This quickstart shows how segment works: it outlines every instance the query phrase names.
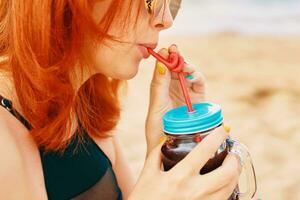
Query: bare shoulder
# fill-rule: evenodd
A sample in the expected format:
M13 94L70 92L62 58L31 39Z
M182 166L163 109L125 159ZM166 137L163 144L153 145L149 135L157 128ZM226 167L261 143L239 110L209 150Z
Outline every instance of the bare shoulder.
M19 197L21 200L21 196L17 196L18 194L13 193L18 193L22 194L26 196L26 188L19 185L24 183L23 180L25 180L25 174L22 168L23 164L22 163L22 157L19 150L17 141L14 137L12 133L16 127L12 125L13 119L8 111L0 105L0 167L0 182L6 184L1 184L0 191L0 199L16 199ZM6 96L6 78L1 70L0 75L0 81L1 85L0 90L0 94ZM19 190L21 192L15 192Z
M0 169L0 173L4 173L2 172L8 173L10 169L11 170L18 167L20 163L21 159L20 154L18 150L17 143L13 136L12 137L11 131L7 124L5 116L1 115L2 113L0 110L0 128L1 132L0 137L0 164L1 162Z
M0 138L0 150L5 150L3 149L9 148L11 151L17 145L12 134L10 133L11 131L10 124L9 126L10 118L7 114L8 111L4 109L1 105L0 107L0 133L1 131ZM11 153L15 152L16 151L12 151ZM6 152L9 153L11 152Z
M0 137L0 182L6 184L1 184L0 191L0 199L18 199L18 198L22 199L22 195L28 195L25 187L21 185L24 181L26 176L22 167L22 160L20 152L19 152L17 143L12 135L9 127L8 127L6 115L3 113L3 109L1 107L0 112L0 128L1 132Z
M39 199L43 200L47 199L44 183L42 168L40 159L38 149L25 126L10 113L4 107L0 106L0 182L6 184L1 184L0 189L0 199L14 200L25 199ZM2 96L11 100L13 99L12 84L9 74L6 73L0 70L0 93Z
M0 199L5 199L9 200L18 199L32 199L38 195L32 192L28 171L26 169L25 163L24 161L25 159L22 153L22 149L20 147L18 139L14 135L14 130L24 131L21 125L15 124L17 126L12 126L13 118L10 113L1 106L0 107L0 169L0 182L6 184L1 184L0 191Z

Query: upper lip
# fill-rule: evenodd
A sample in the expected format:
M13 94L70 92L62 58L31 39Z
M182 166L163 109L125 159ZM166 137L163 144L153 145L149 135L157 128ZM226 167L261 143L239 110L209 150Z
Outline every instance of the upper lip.
M158 44L156 43L140 43L139 45L143 46L147 48L155 49L156 48Z

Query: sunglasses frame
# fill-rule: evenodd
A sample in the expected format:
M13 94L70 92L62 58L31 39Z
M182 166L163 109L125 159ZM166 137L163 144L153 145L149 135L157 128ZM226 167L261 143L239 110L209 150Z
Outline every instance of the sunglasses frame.
M157 1L161 1L159 0L144 0L145 6L147 11L150 15L154 15L155 10L157 2ZM169 3L169 4L173 2L171 1L177 1L176 3L178 4L178 8L174 14L171 9L171 13L174 20L178 13L178 11L179 11L182 0L160 0L165 2L163 3L165 4Z

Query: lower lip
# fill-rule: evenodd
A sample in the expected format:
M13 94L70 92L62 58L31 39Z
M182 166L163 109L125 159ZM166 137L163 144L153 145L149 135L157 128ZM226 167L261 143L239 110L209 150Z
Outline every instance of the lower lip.
M146 47L139 45L138 44L138 48L141 53L144 59L145 58L149 58L150 55Z

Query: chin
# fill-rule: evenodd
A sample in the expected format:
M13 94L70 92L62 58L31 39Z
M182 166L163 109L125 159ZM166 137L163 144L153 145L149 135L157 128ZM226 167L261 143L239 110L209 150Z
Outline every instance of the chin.
M127 65L125 65L127 66L123 65L123 69L122 67L117 73L116 71L114 78L122 80L129 80L133 78L137 75L139 67L139 63L132 63Z

